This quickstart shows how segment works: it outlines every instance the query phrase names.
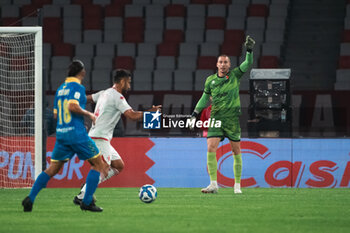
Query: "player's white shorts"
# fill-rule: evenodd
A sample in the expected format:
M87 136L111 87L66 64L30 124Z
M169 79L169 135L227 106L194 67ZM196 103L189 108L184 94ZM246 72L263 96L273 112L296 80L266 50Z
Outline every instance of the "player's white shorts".
M112 160L116 160L121 159L121 158L117 151L111 146L110 142L102 139L93 139L93 140L96 144L97 148L99 149L101 154L102 154L105 161L110 165Z

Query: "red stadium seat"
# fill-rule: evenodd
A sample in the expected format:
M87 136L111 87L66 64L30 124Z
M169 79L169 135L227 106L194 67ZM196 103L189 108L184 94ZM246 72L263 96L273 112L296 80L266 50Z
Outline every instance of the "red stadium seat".
M48 31L44 29L43 36L43 41L44 43L48 43L55 44L62 43L62 33L55 32L54 30Z
M228 42L234 44L239 43L237 44L242 44L244 40L245 34L243 30L226 30L224 34L224 42Z
M101 19L95 18L85 18L84 21L84 29L87 30L101 30L102 28L102 23Z
M44 5L50 5L52 4L52 0L32 0L32 5L38 6L41 7Z
M83 8L83 14L85 19L90 18L100 18L101 20L102 14L102 7L99 5L84 5Z
M127 30L137 30L144 31L144 19L140 17L126 17L124 21L124 28Z
M259 68L278 68L279 66L279 62L278 57L274 56L261 56L259 59Z
M191 0L191 4L206 4L206 5L211 3L211 0Z
M123 17L124 15L124 5L120 4L112 4L114 5L109 5L105 6L104 13L105 11L105 17Z
M98 30L102 29L102 7L99 5L84 5L83 8L84 25L84 29L87 30Z
M229 56L235 56L239 57L241 54L242 49L242 45L241 43L237 44L239 43L224 42L221 46L220 52L221 54L225 54Z
M248 6L247 13L249 17L255 16L256 17L268 17L268 6L263 4L252 4Z
M174 4L170 5L167 5L165 10L166 14L166 17L185 17L186 13L186 9L184 5L180 4Z
M74 57L74 46L71 44L67 43L63 43L61 44L54 44L53 47L53 56L63 56Z
M114 4L119 5L119 4L122 5L132 4L132 0L112 0L111 4L114 5Z
M231 0L212 0L212 4L223 4L227 5L231 4Z
M162 43L157 45L158 56L178 56L178 53L179 47L178 43L174 43L164 42Z
M75 4L84 6L89 5L93 4L92 3L92 0L71 0L71 4Z
M27 16L32 17L37 16L37 9L41 8L40 7L35 5L25 5L21 7L21 17L25 17Z
M197 62L197 69L209 69L213 70L216 69L217 57L213 56L199 56Z
M342 42L350 42L350 30L344 30L343 33L342 38Z
M340 56L338 67L340 69L350 69L350 56Z
M50 30L57 30L61 31L62 29L62 22L60 18L52 17L46 17L48 18L44 18L43 23L43 27Z
M164 33L164 40L162 41L166 42L170 42L179 43L183 42L184 38L184 32L181 30L166 30Z
M131 71L134 70L134 61L133 57L129 56L119 56L114 58L114 63L113 65L114 69L126 69Z
M15 17L3 17L5 18L1 18L1 26L21 26L21 22L19 18Z
M224 17L207 17L206 22L206 29L225 29L225 27L226 21Z
M44 18L43 23L43 39L45 43L53 43L51 44L61 43L62 41L62 22L60 18L50 17L46 18Z
M125 31L124 29L123 40L124 42L133 43L142 43L144 40L144 32L143 30L127 29Z

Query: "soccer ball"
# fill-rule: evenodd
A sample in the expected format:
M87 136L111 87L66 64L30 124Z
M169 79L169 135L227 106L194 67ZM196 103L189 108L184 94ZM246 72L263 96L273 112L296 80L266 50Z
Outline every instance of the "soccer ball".
M154 201L156 199L157 195L157 190L153 185L147 184L145 185L144 185L140 188L139 197L142 202L146 203L150 203Z

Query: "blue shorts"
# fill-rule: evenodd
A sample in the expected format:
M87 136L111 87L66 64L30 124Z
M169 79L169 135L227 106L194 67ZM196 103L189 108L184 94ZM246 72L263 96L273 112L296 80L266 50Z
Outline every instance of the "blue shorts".
M52 154L51 159L51 161L66 161L70 159L76 154L80 160L86 160L99 156L99 150L96 145L94 141L91 138L87 139L89 140L82 143L70 144L65 144L59 141L56 141Z

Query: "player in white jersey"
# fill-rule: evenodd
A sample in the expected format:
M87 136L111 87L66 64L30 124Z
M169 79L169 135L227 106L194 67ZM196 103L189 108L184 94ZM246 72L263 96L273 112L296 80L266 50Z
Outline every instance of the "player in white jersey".
M107 177L100 177L99 183L103 182L115 175L119 174L124 169L124 162L116 150L111 146L110 142L113 136L113 131L122 114L126 117L132 120L141 120L144 112L138 111L134 111L127 102L123 95L130 89L131 75L128 71L121 69L116 71L113 82L114 83L112 87L92 95L87 96L88 101L96 103L94 114L96 117L96 122L92 126L89 132L89 135L96 144L105 161L110 167ZM86 185L84 184L79 194L74 198L73 202L79 206L84 197ZM160 110L161 106L153 106L147 111L155 111Z

